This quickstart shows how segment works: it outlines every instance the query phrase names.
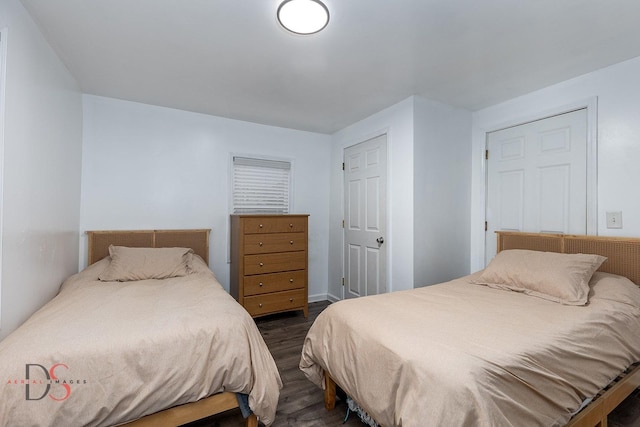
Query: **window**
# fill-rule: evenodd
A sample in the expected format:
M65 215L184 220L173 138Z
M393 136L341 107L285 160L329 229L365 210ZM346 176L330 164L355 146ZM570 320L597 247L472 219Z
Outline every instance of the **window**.
M291 161L272 160L237 156L233 156L232 191L232 213L288 213L290 209L291 167Z

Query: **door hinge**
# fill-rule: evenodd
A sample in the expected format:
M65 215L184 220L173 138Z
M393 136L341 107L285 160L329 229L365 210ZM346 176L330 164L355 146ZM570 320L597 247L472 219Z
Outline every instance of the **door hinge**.
M345 222L346 221L342 220L342 228L346 227L345 226Z
M343 276L342 281L342 286L346 285L345 284L345 280Z
M484 225L485 227L485 231L488 231L488 223L486 220Z
M489 149L485 150L485 159L488 160L489 158L489 150L487 150Z
M345 164L346 163L342 162L342 169L344 172L345 168Z

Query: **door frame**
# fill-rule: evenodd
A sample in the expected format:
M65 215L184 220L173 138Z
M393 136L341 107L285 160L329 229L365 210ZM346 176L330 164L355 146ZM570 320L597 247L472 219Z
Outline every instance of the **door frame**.
M488 161L485 155L488 145L488 134L500 130L525 124L582 109L586 109L587 122L586 126L587 136L587 160L586 181L587 187L586 198L587 210L586 217L587 235L597 235L598 231L597 224L597 108L598 98L596 96L585 99L514 119L483 129L484 135L484 145L482 161L482 169L484 179L482 183L483 191L482 209L484 218L486 222L488 182ZM487 234L484 230L482 240L482 248L479 256L482 260L481 265L485 265L486 255L486 244Z
M387 265L385 278L386 282L387 293L392 292L391 273L392 259L391 255L393 246L392 231L390 226L392 214L389 192L391 181L391 146L390 142L391 138L391 134L390 129L386 128L378 131L373 132L345 145L341 148L343 165L346 164L345 151L349 148L384 135L386 136L387 167L386 180L387 193L386 202L386 228L385 245L388 245L386 257L385 261ZM343 281L341 289L341 300L345 300L345 285L344 281L346 272L345 257L345 253L346 231L344 225L344 221L346 217L346 204L344 203L346 190L344 183L344 168L341 178L342 195L341 198L343 224L341 236L342 238L341 246L342 274Z

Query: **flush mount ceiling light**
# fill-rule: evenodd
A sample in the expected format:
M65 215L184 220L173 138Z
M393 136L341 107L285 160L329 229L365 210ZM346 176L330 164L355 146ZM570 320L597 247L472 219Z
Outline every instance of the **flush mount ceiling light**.
M284 0L278 8L277 15L278 20L283 27L289 31L294 33L307 35L317 33L327 26L329 19L329 12L326 6L319 0Z

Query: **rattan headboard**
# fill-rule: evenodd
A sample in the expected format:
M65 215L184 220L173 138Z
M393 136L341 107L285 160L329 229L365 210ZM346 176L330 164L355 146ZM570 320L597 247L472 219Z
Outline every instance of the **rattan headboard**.
M183 247L192 248L194 253L202 257L204 261L208 264L209 258L209 229L190 229L188 230L141 230L119 231L87 231L88 237L88 263L90 265L109 255L109 245L136 247L150 247L154 248L171 247Z
M566 253L586 253L604 255L607 259L598 270L601 271L616 274L627 277L640 286L640 238L608 237L600 236L550 234L542 234L498 231L498 244L497 248L498 252L508 249L526 249L542 251Z

